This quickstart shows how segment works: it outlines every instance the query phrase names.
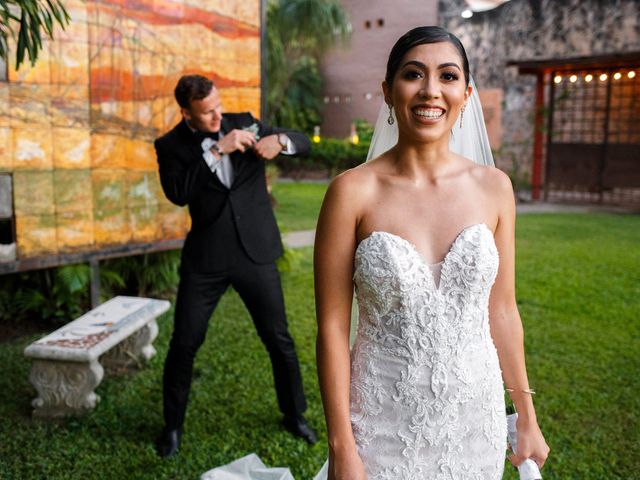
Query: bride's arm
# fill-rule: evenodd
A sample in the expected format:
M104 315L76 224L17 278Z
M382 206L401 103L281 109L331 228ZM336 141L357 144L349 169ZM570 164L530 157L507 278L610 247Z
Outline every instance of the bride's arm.
M356 449L350 420L349 403L350 361L349 336L353 286L352 282L354 253L356 244L357 203L359 196L353 178L353 173L347 172L334 180L327 191L318 220L314 251L314 269L316 312L318 324L318 333L316 346L318 373L329 439L329 479L365 479L364 470Z
M496 170L493 192L497 195L498 213L498 221L494 235L500 258L499 270L490 296L489 313L491 334L498 353L504 384L507 389L514 389L510 394L518 413L518 454L511 457L512 464L519 465L525 458L532 458L542 467L547 457L549 449L538 426L532 395L526 392L530 389L526 370L524 348L524 334L515 296L515 203L511 182L505 174Z

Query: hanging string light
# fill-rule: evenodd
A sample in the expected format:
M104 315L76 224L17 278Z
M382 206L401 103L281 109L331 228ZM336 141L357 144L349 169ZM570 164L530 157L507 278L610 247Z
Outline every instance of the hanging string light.
M578 77L574 74L575 75L571 75L569 79L571 83L575 83L576 82Z
M593 75L589 74L588 73L585 77L585 82L587 82L587 83L592 81L593 79Z

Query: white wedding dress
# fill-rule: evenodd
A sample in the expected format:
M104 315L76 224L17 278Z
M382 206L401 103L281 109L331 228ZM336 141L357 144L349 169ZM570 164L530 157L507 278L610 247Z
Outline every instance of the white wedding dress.
M467 227L458 235L441 265L440 276L436 275L438 265L428 266L413 245L399 236L385 232L374 232L360 243L356 250L354 280L359 308L359 323L351 357L351 384L350 389L351 419L356 443L370 480L476 480L501 479L504 467L507 433L503 387L497 353L490 335L488 316L489 293L496 276L499 258L492 232L483 224L474 224ZM326 467L316 478L326 478Z

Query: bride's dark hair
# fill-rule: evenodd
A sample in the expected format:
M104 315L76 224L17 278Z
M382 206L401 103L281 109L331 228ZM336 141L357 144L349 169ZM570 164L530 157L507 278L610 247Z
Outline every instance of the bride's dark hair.
M463 70L467 86L470 78L469 66L469 62L463 45L457 37L443 28L436 26L423 26L412 29L399 38L393 47L390 53L387 65L385 80L388 86L392 86L394 77L400 65L401 60L410 49L418 45L435 43L440 42L449 42L457 49L463 61Z

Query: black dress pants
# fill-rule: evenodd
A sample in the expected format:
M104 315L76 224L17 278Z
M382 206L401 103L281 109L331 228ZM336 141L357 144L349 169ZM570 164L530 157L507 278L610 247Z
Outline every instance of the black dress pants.
M249 311L258 334L267 350L271 360L279 408L283 414L291 416L301 415L306 409L306 404L298 361L293 341L288 331L279 273L274 263L256 264L249 259L239 244L234 242L229 247L223 267L219 272L201 273L182 271L175 308L174 330L164 368L163 391L165 426L169 431L183 426L191 383L194 358L205 337L210 318L221 296L230 284L237 291Z

